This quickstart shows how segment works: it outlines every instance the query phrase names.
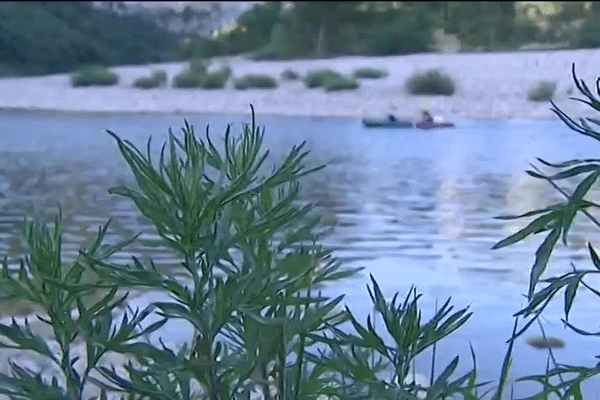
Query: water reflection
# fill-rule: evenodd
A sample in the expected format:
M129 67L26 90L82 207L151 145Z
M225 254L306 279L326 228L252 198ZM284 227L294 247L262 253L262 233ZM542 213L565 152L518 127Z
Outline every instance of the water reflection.
M295 144L307 139L314 163L327 162L329 167L306 181L303 194L305 200L315 201L322 212L338 222L335 231L326 241L341 260L352 265L365 266L379 281L385 294L404 293L412 283L427 295L423 305L433 308L435 298L453 297L459 306L472 304L476 313L468 328L457 335L451 353L471 339L480 357L489 355L489 364L483 363L482 377L494 378L501 361L512 321L510 315L522 305L520 294L526 291L530 267L540 238L494 252L491 245L525 225L525 220L504 221L492 219L497 214L518 214L559 201L562 197L552 187L525 174L527 159L537 155L552 161L589 156L587 139L565 134L560 123L537 123L545 129L532 129L532 123L479 125L464 123L455 130L425 133L408 130L400 132L363 130L357 121L330 119L311 121L304 119L265 117L258 122L267 126L266 146L273 149L274 159L281 157ZM141 231L140 239L116 259L124 261L134 255L144 259L151 256L159 266L172 267L178 261L158 243L158 238L151 225L134 210L131 202L107 194L107 188L131 179L114 143L102 130L109 127L141 147L151 133L159 143L169 127L181 126L180 118L173 116L100 116L27 113L23 114L0 114L0 128L6 139L0 144L0 251L14 257L24 252L20 237L23 216L37 214L51 218L59 202L64 208L65 258L73 260L80 245L91 240L100 225L112 218L109 240L125 239ZM598 243L598 231L588 219L577 217L569 247L559 246L549 273L556 274L570 269L570 262L584 263L586 259L586 239ZM354 310L364 314L369 312L364 279L356 279L343 288L329 289L348 293L347 301ZM193 116L187 119L199 129L210 123L216 136L231 119L239 126L246 116ZM579 302L574 312L581 316L594 311L594 303ZM600 188L594 186L590 198L600 198ZM490 334L498 338L493 346L485 343ZM572 191L573 182L566 181L559 184ZM567 349L576 353L577 347L567 340ZM515 360L515 372L524 367Z

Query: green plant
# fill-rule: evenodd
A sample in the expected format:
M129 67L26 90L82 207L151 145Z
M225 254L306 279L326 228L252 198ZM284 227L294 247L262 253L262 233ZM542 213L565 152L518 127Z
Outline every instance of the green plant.
M540 81L530 87L528 92L527 97L529 101L543 102L547 102L552 100L557 86L555 82L551 81Z
M408 78L405 85L408 92L413 95L441 95L450 96L454 94L455 90L455 85L452 79L449 75L441 73L439 70L435 69L417 73Z
M449 298L429 321L422 323L418 301L421 296L416 294L416 289L411 288L403 301L398 300L397 292L389 302L385 299L375 279L371 276L372 286L367 288L376 313L383 321L383 328L375 329L375 318L368 317L366 326L362 324L347 310L355 334L335 328L331 329L330 336L320 339L330 347L328 354L324 352L322 358L310 357L314 362L322 364L338 374L333 378L337 385L344 388L342 398L381 398L386 399L405 398L410 399L419 398L438 399L455 398L458 393L465 398L478 399L477 389L490 382L478 383L475 355L472 348L473 370L451 382L450 379L458 365L459 357L455 357L436 378L431 374L429 387L419 384L410 370L416 356L433 346L433 358L436 344L465 324L471 315L466 308L451 314L452 308ZM391 378L381 379L381 372L391 371ZM384 332L393 340L387 341L380 335Z
M341 78L342 76L341 74L333 70L329 69L323 69L319 70L312 71L307 73L304 79L304 82L307 88L313 88L322 87L327 79L336 78Z
M596 14L589 17L585 22L579 31L576 43L578 48L596 48L600 43L600 17Z
M173 80L173 86L177 88L196 88L201 87L203 83L205 78L205 74L196 73L188 70L189 71L184 71L176 75Z
M230 65L227 64L223 65L216 71L222 74L228 78L231 77L233 71Z
M247 89L256 88L264 89L277 87L277 83L276 79L268 75L258 74L248 74L239 78L235 79L234 83L234 87L239 90L243 90Z
M188 70L194 73L203 75L207 73L208 68L210 65L210 60L195 59L191 59L188 64Z
M378 79L383 78L388 76L388 71L383 69L367 68L359 68L354 71L353 76L358 79Z
M6 258L0 270L0 301L15 299L24 299L38 306L43 312L37 316L42 324L49 327L53 337L47 338L34 333L26 317L25 323L0 324L1 348L27 351L41 358L46 358L58 373L52 375L51 382L41 376L49 371L35 371L11 362L12 376L0 373L0 393L27 399L49 397L59 399L81 399L87 385L94 383L93 373L101 363L101 359L111 352L109 348L97 345L99 341L115 347L149 333L165 324L165 319L139 331L139 322L147 316L151 309L129 313L118 328L113 325L115 321L111 311L124 305L126 296L118 295L118 286L104 281L90 270L83 255L69 266L61 260L62 220L60 212L52 230L38 220L26 221L25 236L29 253L21 262L18 271L10 270ZM86 251L92 257L105 260L131 241L115 245L101 244L109 224L100 229L96 242ZM90 295L100 289L104 289L104 295L90 302ZM77 363L84 351L88 355Z
M162 85L166 84L168 80L168 78L167 74L165 70L154 70L151 75L151 77L157 81Z
M0 19L3 23L3 36L0 54L3 69L23 75L62 73L72 72L83 65L92 64L99 64L108 66L153 63L176 60L172 51L177 45L178 35L159 28L154 22L139 15L127 14L123 15L98 9L88 2L69 2L53 3L25 2L4 2L0 8Z
M179 46L178 55L182 60L199 59L208 59L223 55L224 51L222 47L222 43L218 42L212 38L193 37L182 41Z
M153 71L151 75L147 77L142 77L138 78L133 82L133 86L139 88L144 89L148 89L155 88L163 86L167 83L167 73L163 70L157 70Z
M34 352L52 361L60 371L46 376L11 363L12 375L0 374L0 393L23 399L55 398L74 400L88 397L88 385L102 388L101 399L116 391L130 398L191 399L248 399L254 391L266 399L283 398L297 400L325 395L346 399L371 398L412 398L420 392L435 400L458 394L472 398L477 395L476 369L451 381L458 363L458 356L426 387L410 378L413 359L462 326L471 317L466 308L453 313L449 298L428 322L422 323L416 290L411 289L403 302L386 300L373 277L369 291L376 313L384 320L385 332L392 340L388 345L369 317L365 327L347 309L338 309L343 296L331 299L316 291L317 286L338 281L355 274L361 268L344 268L332 257L331 251L318 243L329 230L322 228L311 204L298 204L301 178L323 167L306 168L304 144L294 147L275 169L264 168L268 153L261 149L264 131L255 126L253 111L252 121L238 137L232 137L228 126L220 151L207 134L203 141L186 122L180 137L170 132L156 159L148 141L146 153L109 131L135 178L136 186L118 186L108 192L131 200L142 215L150 220L164 243L182 261L180 270L165 271L134 256L128 265L117 263L110 257L137 238L110 245L104 242L108 224L101 228L95 242L69 267L61 262L61 217L56 218L53 231L38 220L25 225L29 252L18 271L9 271L6 261L0 272L0 301L21 298L37 303L48 315L41 320L50 325L59 351L51 351L48 341L30 331L27 324L0 324L0 337L9 341L0 345ZM118 289L129 290L135 288L169 293L172 301L155 301L140 311L125 310L119 324L112 310L124 305L126 296L117 296ZM163 341L153 346L148 336L158 334L168 319L184 319L194 330L193 340L176 350ZM119 369L105 365L111 355L132 359ZM74 349L78 338L84 342L86 356L80 359ZM105 294L97 301L86 301L88 294L101 289ZM381 371L392 371L392 380L382 379ZM81 279L84 274L93 274L95 279ZM150 316L159 317L154 323L147 322Z
M282 72L281 77L284 80L296 80L300 78L300 77L299 73L291 69L287 69Z
M99 86L111 86L118 83L118 75L107 68L102 66L94 65L83 67L76 71L71 77L72 86L76 87Z
M516 321L510 344L526 332L534 322L538 322L541 315L554 297L562 291L564 295L564 325L578 334L593 336L600 335L577 327L569 321L569 315L574 305L574 301L581 287L589 289L593 295L600 296L599 292L584 280L590 276L600 274L600 259L595 248L589 242L587 247L593 269L581 269L571 262L572 271L563 274L542 279L549 267L552 254L559 241L568 246L568 235L576 216L583 216L589 219L596 227L600 227L600 223L590 211L600 206L585 198L600 176L600 159L580 159L554 163L537 158L543 168L551 169L553 173L546 173L540 168L532 164L532 169L526 172L531 176L545 181L557 190L566 200L543 209L539 209L515 216L502 216L497 219L514 219L535 217L524 228L495 244L492 249L497 249L515 244L531 236L542 234L546 236L535 253L535 258L532 266L527 297L527 305L515 315L526 320L522 327L518 328ZM582 383L592 377L600 374L600 364L590 367L574 366L559 364L549 350L553 368L547 370L544 375L520 377L517 381L534 381L542 384L542 391L536 395L541 398L548 398L550 392L560 398L582 398ZM582 118L578 121L569 116L551 100L552 110L569 128L581 134L600 141L600 133L592 127L600 125L600 120L593 118ZM592 93L583 80L577 78L573 63L572 72L574 83L584 99L572 98L590 106L596 111L600 111L600 100ZM571 180L581 177L572 190L567 190L564 184L559 185L557 181ZM596 91L600 93L599 79L596 83ZM542 330L545 342L549 341Z
M433 41L432 32L428 23L422 24L419 17L407 16L409 17L401 17L389 23L377 24L373 29L370 42L368 45L368 53L372 55L386 55L409 54L427 51L429 46Z
M224 88L226 84L230 74L225 71L217 71L208 74L203 77L201 85L202 89L219 89Z
M324 89L327 91L331 91L354 90L360 87L360 83L355 79L342 76L332 76L326 78L323 84Z

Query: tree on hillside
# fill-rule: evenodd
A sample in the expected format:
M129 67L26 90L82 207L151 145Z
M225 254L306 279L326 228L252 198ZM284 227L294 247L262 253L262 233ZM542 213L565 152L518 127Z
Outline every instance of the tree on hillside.
M133 15L120 16L111 11L96 9L86 2L15 2L0 8L0 61L2 69L22 74L38 74L64 72L85 64L101 64L106 65L129 64L163 61L172 57L170 53L175 49L178 37L159 28L153 23Z
M335 37L343 25L356 21L357 12L356 8L360 2L319 2L311 1L309 2L295 2L291 12L296 26L303 25L305 37L312 49L312 55L320 58L329 55L329 46L332 37Z
M448 14L448 18L446 24L446 32L458 34L461 42L473 47L481 46L494 47L500 43L504 43L511 35L515 22L516 15L515 2L504 1L488 2L464 2L449 2L447 10Z
M241 14L237 21L238 25L244 28L245 32L245 39L248 43L247 46L250 51L268 44L273 28L280 18L281 6L281 2L266 2L263 4L257 4L248 10Z

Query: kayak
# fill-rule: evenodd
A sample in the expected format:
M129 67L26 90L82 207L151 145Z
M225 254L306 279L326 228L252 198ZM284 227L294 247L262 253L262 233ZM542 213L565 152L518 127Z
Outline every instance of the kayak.
M405 120L391 120L388 118L382 118L378 119L372 118L365 118L361 121L365 127L390 128L411 128L415 125L413 122Z
M425 130L434 129L453 128L455 124L448 122L420 122L416 124L416 128Z
M388 118L382 118L378 119L372 118L363 118L362 122L365 127L378 128L411 128L415 127L419 129L427 130L432 129L443 129L452 128L456 125L452 124L454 123L437 121L429 122L422 122L414 123L410 121L404 120L397 120L399 119L391 120Z

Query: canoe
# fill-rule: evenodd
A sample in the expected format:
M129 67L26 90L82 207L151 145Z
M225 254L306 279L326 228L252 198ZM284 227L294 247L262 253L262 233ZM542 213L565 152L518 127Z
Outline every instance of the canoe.
M453 128L455 124L448 122L420 122L416 124L416 128L427 130L432 129L436 129Z
M414 126L414 122L403 120L391 120L388 118L382 118L378 119L372 118L365 118L361 121L365 127L390 128L411 128Z

